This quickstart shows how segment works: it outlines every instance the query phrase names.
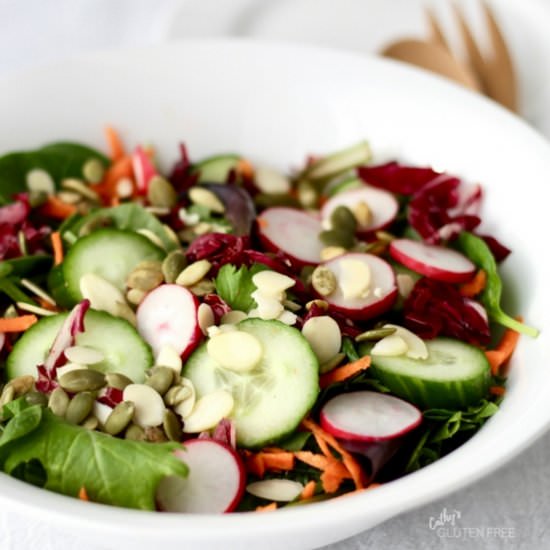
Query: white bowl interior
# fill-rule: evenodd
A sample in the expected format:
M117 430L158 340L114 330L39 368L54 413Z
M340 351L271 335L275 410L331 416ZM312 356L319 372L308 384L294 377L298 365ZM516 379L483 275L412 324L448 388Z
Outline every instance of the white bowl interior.
M537 134L520 121L489 102L441 80L391 62L315 48L249 42L212 41L184 43L152 49L86 57L25 73L0 83L0 117L3 129L0 135L0 151L29 148L58 139L80 140L103 148L102 127L108 123L117 127L130 144L145 141L155 145L165 167L176 158L178 141L185 140L193 158L220 151L239 151L252 159L283 168L301 163L307 153L323 153L367 137L379 159L396 157L449 170L483 185L486 191L484 216L486 232L493 232L514 250L503 269L512 301L529 323L546 330L550 327L548 310L550 273L544 226L548 206L542 198L550 168L550 148ZM184 539L189 546L237 548L260 542L263 548L318 546L353 534L394 515L468 484L519 452L547 427L550 417L546 359L550 354L545 333L537 340L522 339L511 369L509 391L500 412L469 443L430 467L378 489L324 503L271 514L254 514L219 517L191 517L137 512L84 503L29 486L1 474L0 499L12 509L119 548L140 549Z

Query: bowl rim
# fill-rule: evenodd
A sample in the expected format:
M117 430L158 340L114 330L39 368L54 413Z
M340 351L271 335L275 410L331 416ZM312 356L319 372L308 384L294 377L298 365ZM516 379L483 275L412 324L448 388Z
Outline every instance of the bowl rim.
M342 523L341 517L350 523L370 514L379 522L443 496L471 484L510 460L531 444L550 427L550 410L543 414L542 397L525 413L533 422L523 425L518 437L505 452L496 457L490 453L490 446L477 436L452 453L428 467L377 488L318 503L314 505L279 510L274 514L187 515L157 513L119 508L77 500L28 485L1 473L0 478L0 500L21 511L62 525L71 516L71 524L86 529L100 529L104 532L122 534L131 529L135 536L156 536L161 528L166 536L178 536L187 528L195 534L220 529L228 536L248 536L274 534L281 530L300 532L305 524L316 526L322 513L326 522ZM231 49L234 55L252 48L261 53L269 52L273 55L320 58L334 62L343 61L357 64L358 69L373 70L399 78L409 78L413 83L427 86L437 94L446 96L446 100L472 104L472 109L482 109L485 117L505 120L528 141L550 157L550 148L546 140L525 122L492 102L438 77L395 61L383 60L373 56L326 47L232 38L228 39L190 39L168 44L79 55L69 59L95 64L103 62L107 57L112 60L136 59L143 53L162 56L163 52L176 50L186 55L215 48ZM40 67L22 69L0 80L0 93L3 85L8 85L50 68L64 66L68 59ZM461 467L461 477L449 478L448 470L461 464L462 455L469 455L474 440L478 451L487 450L475 466ZM427 476L431 483L422 483Z

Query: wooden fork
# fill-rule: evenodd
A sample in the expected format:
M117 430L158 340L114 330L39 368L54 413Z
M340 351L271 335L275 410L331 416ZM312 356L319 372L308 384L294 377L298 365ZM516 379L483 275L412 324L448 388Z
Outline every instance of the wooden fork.
M460 35L465 47L466 55L466 61L472 73L477 77L483 93L515 113L518 111L518 98L517 81L510 53L500 28L493 12L484 0L481 5L484 12L487 31L490 39L490 51L482 52L474 37L473 33L465 18L463 11L459 8L457 3L453 3L453 12L456 23L460 31ZM438 44L456 58L448 42L444 32L433 11L427 7L426 14L430 30L430 42Z

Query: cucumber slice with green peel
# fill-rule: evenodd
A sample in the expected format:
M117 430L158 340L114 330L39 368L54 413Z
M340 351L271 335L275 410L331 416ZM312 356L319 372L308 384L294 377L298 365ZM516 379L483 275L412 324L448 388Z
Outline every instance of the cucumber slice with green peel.
M125 282L128 275L140 262L148 260L159 261L163 260L165 253L147 238L135 232L104 227L78 240L69 250L62 265L63 284L67 295L75 304L83 299L80 287L80 281L82 276L89 273L93 273L105 279L121 290L125 290ZM60 279L58 274L57 284Z
M360 188L366 184L356 176L351 176L334 181L329 184L325 191L329 198L330 198L342 192Z
M198 398L219 390L225 390L231 393L236 403L230 417L235 421L238 444L244 447L258 448L275 442L292 433L314 404L319 392L319 364L309 344L298 330L275 320L249 319L238 324L237 328L257 338L263 347L263 358L251 372L236 372L225 369L208 354L206 343L196 350L184 367L182 375L193 382Z
M154 361L151 349L128 322L104 312L90 310L86 313L84 323L85 331L76 336L76 345L94 348L100 350L106 358L101 362L93 365L93 369L105 372L117 372L125 375L137 383L143 382L145 378L145 371L153 365ZM59 330L67 317L68 313L43 318L27 330L14 346L8 358L6 365L7 378L11 379L24 375L37 376L36 367L44 362Z
M444 408L449 409L466 407L474 404L487 395L490 378L490 366L482 350L458 340L446 338L437 338L425 341L429 354L427 360L413 359L403 356L383 356L371 355L372 363L370 372L396 395L422 408ZM362 355L368 355L373 346L372 342L359 345L359 350Z
M241 158L239 155L233 154L226 154L209 157L195 164L192 170L193 173L199 173L199 177L198 182L201 183L203 182L225 184L227 180L230 171L236 169Z

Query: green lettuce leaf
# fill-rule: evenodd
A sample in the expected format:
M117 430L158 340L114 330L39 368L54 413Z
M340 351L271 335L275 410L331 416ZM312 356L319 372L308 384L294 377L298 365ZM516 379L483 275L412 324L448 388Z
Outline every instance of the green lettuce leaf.
M216 292L232 309L248 312L256 306L256 302L250 295L257 289L252 280L252 278L255 274L268 268L260 264L254 264L249 268L242 266L239 268L231 264L225 264L219 271L215 280Z
M46 479L44 487L49 490L76 497L81 487L85 487L90 500L111 505L148 510L155 510L155 491L160 480L166 476L187 477L188 467L173 455L173 451L181 447L176 443L147 443L118 439L102 433L88 430L67 423L36 404L22 410L8 422L0 439L0 464L6 473L19 477L39 479L36 460L42 464Z

